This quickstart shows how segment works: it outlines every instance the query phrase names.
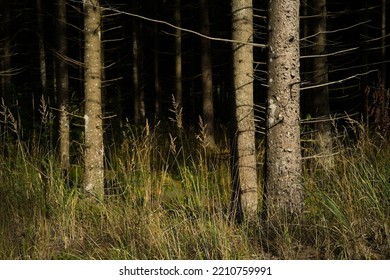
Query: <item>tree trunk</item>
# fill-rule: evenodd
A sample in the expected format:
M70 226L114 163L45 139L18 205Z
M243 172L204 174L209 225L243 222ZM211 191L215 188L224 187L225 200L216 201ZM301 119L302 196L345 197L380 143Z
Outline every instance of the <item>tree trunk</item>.
M6 0L1 0L1 18L2 18L1 22L0 31L1 31L0 35L2 36L0 41L1 47L2 52L0 53L1 67L0 72L1 70L2 75L0 75L1 79L1 98L3 98L6 104L9 102L8 97L11 85L12 66L11 65L11 47L10 24L11 19L10 8L10 1Z
M315 34L313 48L313 55L316 56L312 59L313 79L313 85L325 85L312 90L312 114L317 120L314 126L315 128L315 142L317 157L316 161L320 164L327 170L332 169L334 162L332 154L332 124L330 119L329 94L329 88L324 84L328 83L328 65L326 53L326 46L327 40L326 36L327 22L326 16L327 18L326 0L312 0L310 5L313 10L314 19L312 24L313 28L313 34Z
M155 98L154 107L155 111L155 115L156 119L160 114L161 108L161 84L160 79L159 58L159 25L158 23L154 23L154 50L153 54L154 58L154 82ZM155 18L157 18L158 12L158 6L156 3L154 6L154 14Z
M232 213L237 221L250 220L256 219L258 202L257 195L257 175L255 151L255 131L253 99L253 47L251 44L253 40L253 13L252 0L232 0L232 39L244 43L233 43L233 85L235 97L235 133L231 152L233 157L232 168L232 200L231 207Z
M64 174L66 174L69 168L69 162L70 128L68 110L69 112L69 89L68 68L64 59L67 55L67 47L66 26L67 22L66 15L66 0L59 0L57 4L57 45L58 57L56 65L57 72L56 77L56 85L59 109L59 139L60 145L59 149L61 161L61 168Z
M269 222L278 224L286 219L284 218L298 216L302 213L303 203L301 176L300 123L300 103L300 78L299 23L299 0L272 0L269 7L269 45L268 78L269 85L268 92L266 155L266 175L265 182L267 218Z
M381 106L381 124L383 134L388 134L389 124L388 102L389 96L388 82L387 57L387 53L386 48L388 47L386 40L387 36L386 19L387 17L386 12L387 0L382 0L382 4L381 31L381 49L382 65L381 82L383 89L382 98L383 98Z
M142 53L140 43L140 23L137 18L132 18L132 31L133 49L132 47L133 55L133 83L134 105L134 119L135 123L140 123L144 120L145 116L144 90L142 84L141 74L142 64ZM138 1L133 1L133 8L135 12L138 8Z
M386 59L387 61L386 52L386 46L387 48L386 41L387 36L386 23L386 0L382 0L381 22L381 54L383 63L382 66L381 81L384 89L386 90L387 88L387 64ZM384 104L386 103L385 101Z
M303 26L301 26L303 37L301 39L303 47L301 45L301 54L306 56L311 54L311 49L310 45L312 44L311 39L307 37L310 35L311 30L310 26L311 20L309 17L310 16L309 9L308 1L302 1L302 6L303 18L301 22ZM301 112L305 118L308 117L310 118L312 113L312 99L311 101L312 93L311 89L301 92ZM311 59L304 59L303 62L301 74L301 79L304 83L312 79L312 63Z
M211 44L210 40L205 38L201 38L201 64L202 80L203 102L203 122L205 126L205 140L207 144L210 148L215 148L215 139L214 116L213 87L212 71L211 52ZM208 36L210 35L209 10L208 0L200 0L201 18L201 33Z
M182 51L181 53L182 45L181 30L177 28L176 30L175 28L175 100L180 110L182 106ZM176 0L175 3L175 11L174 15L175 25L179 27L181 27L181 0ZM181 120L178 121L181 123Z
M37 17L38 33L38 45L39 51L40 73L41 87L44 93L47 89L47 77L46 64L46 60L44 38L44 23L42 11L42 0L36 0Z
M100 26L101 14L99 0L86 0L84 3L84 11L85 55L84 59L85 73L85 160L84 188L87 192L100 198L103 198L104 182L104 174L103 157L104 153L103 138L102 113L101 92L101 72L102 70Z

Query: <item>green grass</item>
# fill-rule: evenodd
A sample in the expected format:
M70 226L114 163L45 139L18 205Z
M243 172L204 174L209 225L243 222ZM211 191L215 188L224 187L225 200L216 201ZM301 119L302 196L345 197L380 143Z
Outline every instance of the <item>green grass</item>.
M81 151L73 156L73 164L69 173L70 185L62 178L58 158L55 152L41 142L24 143L19 140L10 141L8 137L2 137L0 151L0 259L271 259L390 259L390 151L383 140L375 140L365 136L354 143L346 146L340 143L337 147L334 170L328 171L304 165L305 213L299 224L287 224L271 230L261 223L237 225L227 219L230 194L230 176L227 143L221 143L221 152L210 152L202 140L202 131L195 138L195 133L163 129L159 127L139 129L129 126L124 131L124 142L107 145L106 158L106 171L107 187L104 201L95 201L85 198L82 191L82 180ZM260 162L264 152L259 150Z

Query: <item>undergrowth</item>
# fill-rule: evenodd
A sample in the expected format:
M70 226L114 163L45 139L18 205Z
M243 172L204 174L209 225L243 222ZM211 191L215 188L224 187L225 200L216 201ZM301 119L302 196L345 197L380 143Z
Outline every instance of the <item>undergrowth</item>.
M227 143L220 143L220 151L208 149L202 130L185 132L180 128L145 127L141 129L129 124L123 129L123 142L106 145L105 196L103 202L85 198L82 189L82 151L75 155L67 178L63 177L56 152L42 140L37 142L24 142L16 136L11 141L9 135L18 133L17 125L7 129L7 124L3 123L0 154L0 259L348 259L388 259L390 255L390 152L385 140L371 138L363 132L354 143L336 145L335 166L331 171L316 166L304 165L305 213L299 224L286 225L270 234L259 219L258 223L238 225L229 221L228 212L230 193L230 173ZM259 160L262 160L263 151L259 151ZM262 191L260 178L258 191Z

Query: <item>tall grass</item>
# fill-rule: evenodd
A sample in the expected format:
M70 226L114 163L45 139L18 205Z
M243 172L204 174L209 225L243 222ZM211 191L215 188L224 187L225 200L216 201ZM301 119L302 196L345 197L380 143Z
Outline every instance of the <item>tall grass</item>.
M228 210L230 194L230 174L228 153L208 150L204 140L204 129L200 121L200 130L184 132L180 127L171 128L160 124L152 128L148 125L141 129L128 123L123 130L124 141L107 145L106 158L106 195L104 201L93 201L85 198L82 190L82 168L78 163L83 160L75 158L69 174L69 182L63 178L57 153L42 141L25 143L17 137L18 127L3 122L0 149L0 259L267 259L271 258L294 259L304 258L325 259L384 259L390 257L389 215L390 209L390 152L385 142L372 139L365 134L352 144L346 145L340 143L337 148L334 170L305 167L303 180L306 192L306 201L304 218L299 225L286 225L280 230L270 235L261 224L237 225L228 221ZM221 151L227 152L228 143L221 143Z

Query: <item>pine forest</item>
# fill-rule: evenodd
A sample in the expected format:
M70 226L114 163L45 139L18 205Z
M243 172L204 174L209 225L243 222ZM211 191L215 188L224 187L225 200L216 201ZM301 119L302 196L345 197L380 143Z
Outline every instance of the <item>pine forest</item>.
M24 0L17 1L0 0L0 259L23 260L72 259L135 260L198 259L202 260L259 259L287 260L296 259L352 259L390 259L390 42L390 8L387 0L275 0L263 1L241 0Z

